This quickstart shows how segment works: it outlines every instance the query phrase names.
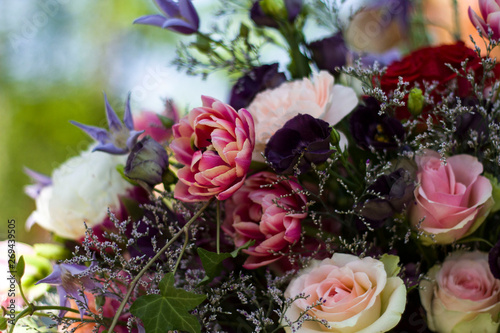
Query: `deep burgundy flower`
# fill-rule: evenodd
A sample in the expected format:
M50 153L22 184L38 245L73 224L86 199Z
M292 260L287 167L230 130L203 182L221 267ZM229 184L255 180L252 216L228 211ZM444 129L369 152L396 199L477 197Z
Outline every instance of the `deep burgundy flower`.
M495 245L489 252L488 257L489 266L491 271L493 275L496 279L500 279L500 239Z
M278 72L279 63L269 64L256 67L239 79L237 81L231 90L230 105L237 110L243 108L247 107L258 93L268 89L274 88L286 81L286 77L284 73Z
M402 167L389 174L381 176L371 185L366 189L370 193L364 203L359 209L360 214L364 217L367 223L374 228L379 227L383 224L385 220L397 213L401 213L405 207L413 198L413 193L415 186L415 182L410 172Z
M385 115L379 115L380 107L379 102L374 98L370 97L364 99L364 103L357 106L350 119L350 127L353 137L358 145L366 150L372 147L376 149L394 149L398 147L398 140L402 140L405 135L405 131L400 121Z
M308 47L312 53L312 57L318 68L326 70L333 74L336 72L334 68L343 66L346 64L349 51L342 36L341 31L333 36L309 43Z
M469 112L458 115L455 120L456 129L455 133L459 140L464 142L469 140L471 131L477 133L478 144L488 142L489 134L489 128L487 118L486 120L476 108L476 106L480 104L476 98L467 98L462 101L462 105L473 107L473 109Z
M333 151L330 148L330 135L331 129L328 123L320 119L315 118L307 114L299 114L285 123L285 125L272 136L266 146L265 152L265 156L277 173L284 174L293 174L295 166L303 173L309 169L312 163L318 164L326 161Z

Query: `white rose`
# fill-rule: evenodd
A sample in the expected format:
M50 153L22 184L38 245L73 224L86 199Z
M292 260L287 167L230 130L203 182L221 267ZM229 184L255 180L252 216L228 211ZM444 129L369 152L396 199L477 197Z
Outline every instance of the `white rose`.
M92 153L90 149L77 156L69 159L54 171L52 175L52 185L43 188L36 200L36 210L28 217L27 225L28 229L35 223L50 231L62 237L70 239L79 239L85 235L84 220L89 228L98 225L107 217L108 208L112 211L120 207L119 195L125 195L132 185L125 181L116 169L117 165L126 163L126 155L113 155L97 151Z
M432 267L420 284L420 296L423 307L426 311L428 326L432 331L441 333L480 332L497 332L500 325L498 318L500 311L500 280L494 278L490 270L488 262L488 253L477 252L455 252L446 258L442 265Z
M329 328L322 324L314 321L305 321L299 331L303 333L325 332L360 333L371 333L386 332L395 327L400 320L406 304L406 288L401 278L392 275L397 271L397 256L385 256L384 262L368 257L362 259L353 255L335 253L332 258L313 262L311 266L298 274L298 277L291 281L284 295L290 298L302 293L310 297L296 300L286 312L287 318L293 322L299 318L299 314L315 303L321 298L324 303L307 312L313 317L328 322ZM290 327L284 327L287 332L293 331ZM386 266L390 273L386 272Z

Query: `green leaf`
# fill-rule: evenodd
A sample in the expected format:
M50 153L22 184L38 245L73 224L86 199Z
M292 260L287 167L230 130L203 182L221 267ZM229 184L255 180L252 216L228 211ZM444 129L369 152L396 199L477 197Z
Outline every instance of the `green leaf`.
M400 267L398 265L399 261L399 257L398 256L385 254L379 259L384 265L384 267L388 277L392 277L397 275L400 271Z
M211 252L201 248L197 248L198 255L199 255L204 269L206 274L205 278L199 283L202 284L210 281L219 276L223 268L222 263L225 259L232 257L232 258L236 258L240 250L245 249L251 246L255 241L249 241L242 246L229 253L219 253Z
M21 278L23 277L25 269L25 263L23 255L21 255L18 260L16 267L15 278L16 276L16 280L20 285Z
M162 115L158 114L157 115L158 119L160 120L162 124L166 129L170 129L175 123L176 122L172 119Z
M4 317L0 317L0 331L6 330L7 328L7 319Z
M192 333L196 333L201 332L201 327L196 316L190 314L189 312L204 301L207 296L193 293L173 287L175 281L173 273L167 273L159 283L160 295L148 295L140 297L131 305L130 312L141 320L147 333L154 333L167 332L174 330L186 331Z

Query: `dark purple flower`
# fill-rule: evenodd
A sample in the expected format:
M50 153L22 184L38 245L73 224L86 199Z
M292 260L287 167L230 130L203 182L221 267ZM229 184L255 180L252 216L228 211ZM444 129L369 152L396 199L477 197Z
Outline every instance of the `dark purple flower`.
M371 185L367 189L368 194L366 200L358 209L360 214L370 226L376 228L381 226L385 220L397 213L401 213L406 206L413 198L413 193L415 186L415 182L411 172L403 168L400 168L389 174L381 176Z
M41 191L44 187L49 186L52 184L52 180L50 177L32 170L26 167L25 166L24 171L32 180L35 184L28 185L24 187L24 190L27 195L34 199L36 199L39 195Z
M261 1L255 1L250 11L250 17L254 22L258 26L265 26L275 28L279 28L279 25L276 19L276 16L282 16L277 13L273 15L266 11L262 6ZM286 12L286 18L289 22L293 22L302 10L303 2L302 0L284 0L285 9L283 8ZM276 0L268 0L269 5L273 11L280 12L279 4L277 4Z
M80 128L99 143L92 151L101 151L116 155L128 153L137 141L137 138L145 131L138 131L134 130L133 120L130 108L130 94L128 97L125 107L124 119L122 123L115 112L110 105L105 94L104 93L106 114L109 127L109 132L102 128L82 124L75 121L69 121L74 125Z
M372 147L375 149L394 149L398 147L398 140L401 141L405 135L405 131L400 121L384 114L379 116L380 106L375 98L370 97L364 99L364 104L361 104L354 110L350 119L350 129L354 139L359 146L365 149Z
M151 186L161 183L163 174L168 166L168 156L164 147L156 141L147 135L145 138L135 144L131 152L128 157L124 171L126 176L132 179L143 182Z
M330 135L331 129L328 123L320 119L317 119L307 114L299 114L285 123L283 127L272 136L266 146L265 153L266 158L271 164L275 171L280 174L293 174L295 167L303 173L309 169L312 163L318 164L326 161L333 152L330 148Z
M476 99L465 99L462 104L466 106L472 106L473 110L469 112L458 115L455 120L456 129L455 134L463 143L469 140L471 132L475 132L477 135L477 140L479 144L482 144L488 142L489 134L489 130L488 121L477 111L476 106L480 102Z
M82 291L83 288L90 291L101 287L100 284L91 279L89 275L92 274L93 267L96 265L94 260L91 266L87 267L83 265L71 264L55 264L53 267L53 271L50 275L35 284L44 283L50 284L56 286L60 299L60 306L67 307L69 306L69 300L66 295L72 296L76 301L82 319L86 313L85 309L81 306L80 302L86 304L87 300ZM64 310L60 310L59 315L62 317L68 311Z
M496 279L500 279L500 239L495 245L489 252L488 259L490 269L493 275Z
M237 80L231 91L231 95L229 104L237 110L247 107L258 93L270 88L274 88L286 81L286 77L284 73L278 72L278 63L268 65L264 65L254 68L248 73Z
M199 28L199 17L191 1L192 0L179 0L177 3L170 0L154 0L159 9L165 14L165 16L157 14L158 15L151 15L143 16L135 20L133 24L140 24L156 26L164 29L168 29L176 32L188 35L197 32Z
M312 53L312 58L319 69L327 70L332 74L336 72L335 68L344 66L346 64L349 51L342 36L341 31L333 36L309 43L308 47Z

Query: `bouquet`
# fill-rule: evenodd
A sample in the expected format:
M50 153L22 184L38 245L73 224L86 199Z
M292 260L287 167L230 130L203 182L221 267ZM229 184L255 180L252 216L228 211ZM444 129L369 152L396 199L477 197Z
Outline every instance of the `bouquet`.
M131 111L130 96L120 113L104 97L107 128L71 121L96 141L86 150L57 167L50 176L25 169L34 182L25 189L37 204L26 225L37 224L53 233L53 243L14 246L10 239L0 243L11 256L2 263L9 283L0 293L3 311L0 328L15 333L27 328L42 332L364 332L499 332L500 322L500 102L500 71L495 56L500 36L500 1L481 0L465 14L454 0L449 5L456 19L450 43L435 44L427 1L409 0L380 1L278 0L221 0L210 32L201 32L199 15L192 0L154 0L160 12L139 18L133 23L184 35L172 64L188 75L204 77L220 70L233 85L226 101L207 96L192 96L193 109L179 110L172 95L161 114ZM287 52L273 61L262 61L267 47L281 48ZM461 39L458 16L468 15L470 35ZM324 33L317 41L311 38L312 31Z

